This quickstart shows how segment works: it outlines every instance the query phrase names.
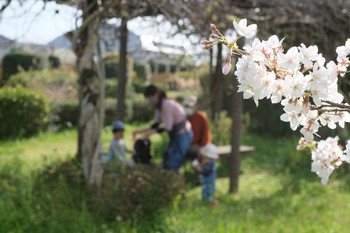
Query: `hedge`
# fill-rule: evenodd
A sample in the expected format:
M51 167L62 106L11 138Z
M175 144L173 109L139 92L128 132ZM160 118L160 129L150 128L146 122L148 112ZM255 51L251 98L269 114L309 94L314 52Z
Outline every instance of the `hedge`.
M3 69L3 80L6 81L10 78L10 76L19 72L22 70L28 71L29 70L43 70L47 65L47 60L43 57L35 54L31 54L22 52L13 52L15 53L10 53L4 56L3 61L2 67Z
M49 106L47 101L43 95L35 91L21 87L10 88L12 87L0 88L0 139L6 139L20 137L26 137L34 135L41 131L46 130L48 126Z
M52 68L56 69L60 67L61 65L61 63L60 58L54 55L50 55L48 58L49 64L50 64L50 68Z
M50 124L52 127L60 129L75 126L73 127L77 126L79 113L79 104L77 99L72 101L56 101L51 104ZM125 122L143 122L148 121L152 119L155 111L151 108L142 95L136 95L134 98L126 100L127 109L126 113ZM115 120L117 112L116 111L117 102L115 98L106 98L105 101L105 125L109 125Z
M135 63L133 68L136 74L137 80L142 81L146 81L150 79L151 71L150 65L146 63L136 62Z

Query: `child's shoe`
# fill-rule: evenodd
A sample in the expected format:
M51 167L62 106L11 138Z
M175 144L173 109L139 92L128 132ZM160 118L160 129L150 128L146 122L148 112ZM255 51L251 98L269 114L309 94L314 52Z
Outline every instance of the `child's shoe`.
M214 199L216 200L213 200L210 204L211 207L215 206L219 204L218 200Z

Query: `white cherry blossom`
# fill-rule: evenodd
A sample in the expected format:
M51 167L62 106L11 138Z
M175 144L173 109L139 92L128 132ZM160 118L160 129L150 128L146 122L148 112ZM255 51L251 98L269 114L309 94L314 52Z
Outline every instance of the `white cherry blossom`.
M286 54L285 54L281 52L277 54L277 59L279 66L279 67L287 69L293 69L298 68L300 64L299 65L301 58L300 60L300 55L298 50L297 47L293 47L289 49Z
M312 151L312 158L311 171L315 172L321 179L322 184L327 184L330 176L334 170L340 166L345 158L344 153L338 144L339 137L331 138L330 137L325 140L318 142L316 150Z
M312 68L313 66L313 61L315 61L320 58L320 56L322 55L318 54L318 47L316 46L309 46L308 48L302 43L299 48L299 49L301 56L301 60L305 67L308 68Z
M233 21L233 25L236 30L238 34L244 37L249 38L253 37L256 33L257 29L257 25L256 24L252 24L248 26L247 25L247 20L245 19L241 19L238 24L236 21Z

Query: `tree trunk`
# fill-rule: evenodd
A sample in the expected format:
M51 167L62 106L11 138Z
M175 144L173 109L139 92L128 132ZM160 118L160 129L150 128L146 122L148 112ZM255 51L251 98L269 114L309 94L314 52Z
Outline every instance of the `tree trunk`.
M234 90L232 100L232 115L231 138L231 145L232 151L231 149L230 168L230 180L229 193L234 193L238 191L238 184L240 168L241 156L239 148L240 146L240 136L241 120L242 108L243 96L241 92L239 93L237 92L238 88L237 89L238 82L236 78L234 78Z
M212 67L213 65L213 48L210 48L209 51L209 60L210 58L209 63L209 74L211 78L213 74L212 68L214 67Z
M88 18L94 13L92 9L97 9L97 0L91 0L86 2L83 8L83 20L82 24L84 28L80 33L79 38L79 42L75 50L78 58L77 61L77 67L79 74L79 102L80 110L78 130L78 156L82 159L85 178L88 184L92 185L95 184L99 185L102 179L102 168L99 154L101 153L102 148L101 135L100 131L103 124L104 112L104 107L103 103L104 97L104 89L103 74L99 61L98 36L99 17ZM85 20L89 19L89 23L85 24Z
M222 45L220 42L217 46L218 50L217 52L216 63L215 72L213 78L213 86L212 84L213 89L213 93L212 98L213 96L212 103L212 117L215 121L215 122L220 119L220 113L222 109L223 86L223 81L222 76L223 78L222 71Z
M231 134L231 146L230 169L230 174L229 176L230 180L229 189L229 193L236 193L238 190L239 176L240 170L241 156L239 148L240 146L240 141L241 121L241 117L243 109L243 96L242 92L238 92L238 81L236 77L234 77L233 85L232 106L232 111L231 115L232 119ZM238 41L241 42L238 47L242 48L244 44L244 40L242 39ZM234 59L234 63L236 63L237 59Z
M126 106L125 105L125 98L127 79L128 76L127 71L127 36L128 32L127 25L127 18L123 17L122 20L120 30L120 52L119 57L120 55L119 66L118 84L117 97L117 118L118 120L122 120L124 119Z

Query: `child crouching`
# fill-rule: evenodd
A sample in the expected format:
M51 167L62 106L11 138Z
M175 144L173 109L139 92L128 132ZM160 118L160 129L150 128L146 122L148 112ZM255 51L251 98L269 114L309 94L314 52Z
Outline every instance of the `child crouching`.
M123 122L119 121L115 121L113 124L112 128L113 138L111 139L109 149L111 157L111 162L113 162L116 164L129 167L133 167L135 165L133 160L129 159L125 156L125 153L132 153L132 151L127 148L124 142L124 131L125 127Z

